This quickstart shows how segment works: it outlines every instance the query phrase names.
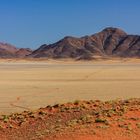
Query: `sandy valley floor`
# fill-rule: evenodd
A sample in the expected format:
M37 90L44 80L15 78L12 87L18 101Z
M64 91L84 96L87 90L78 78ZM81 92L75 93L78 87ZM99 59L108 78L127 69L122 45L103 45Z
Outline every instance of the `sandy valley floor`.
M140 61L136 62L132 61L127 62L123 61L116 61L113 63L110 61L104 62L100 61L95 63L94 62L88 63L90 62L72 62L67 64L65 63L56 63L55 61L51 63L50 61L46 62L1 62L0 65L0 110L1 114L6 113L20 111L28 109L35 109L39 107L43 107L49 104L61 103L66 102L77 100L93 100L98 99L103 100L107 100L119 98L125 98L140 97Z

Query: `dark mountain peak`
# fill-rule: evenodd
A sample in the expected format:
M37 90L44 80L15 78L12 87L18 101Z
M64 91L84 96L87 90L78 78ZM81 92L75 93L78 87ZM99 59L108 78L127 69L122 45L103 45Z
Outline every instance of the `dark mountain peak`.
M76 37L70 36L66 36L62 39L65 40L74 39Z
M63 42L67 42L65 43L69 42L68 43L75 40L79 40L80 38L75 37L71 36L67 36L65 37L60 41Z
M43 49L49 45L46 44L44 44L40 46L41 47L37 49L39 50L40 49Z
M115 33L116 34L127 35L127 33L121 29L120 28L108 27L104 29L103 28L102 32L105 32L113 34Z

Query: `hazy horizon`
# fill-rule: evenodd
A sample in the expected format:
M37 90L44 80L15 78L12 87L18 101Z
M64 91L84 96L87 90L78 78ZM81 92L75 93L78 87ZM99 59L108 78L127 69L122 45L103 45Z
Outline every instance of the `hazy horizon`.
M26 48L30 48L34 49L38 47L43 44L49 44L57 41L65 36L74 36L79 37L96 33L107 27L116 27L122 29L129 34L140 34L139 26L140 22L139 16L140 8L139 10L140 0L135 0L135 2L131 0L124 1L120 0L116 1L110 0L107 1L103 0L67 0L69 1L61 0L58 3L58 0L26 0L22 1L16 0L0 0L0 16L1 20L0 25L0 34L1 32L0 38L0 42L4 42L12 44L19 48L23 47Z

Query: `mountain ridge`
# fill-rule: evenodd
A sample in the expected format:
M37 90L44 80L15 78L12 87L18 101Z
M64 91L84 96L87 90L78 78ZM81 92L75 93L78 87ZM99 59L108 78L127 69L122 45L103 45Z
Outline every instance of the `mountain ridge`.
M88 35L81 37L79 37L67 36L60 40L54 43L48 45L46 44L41 45L39 48L33 51L29 48L21 48L19 49L12 45L5 43L0 43L0 57L5 58L15 58L13 57L20 58L50 58L54 59L61 58L85 59L92 59L96 57L96 56L105 57L140 57L140 35L130 35L123 31L122 29L110 27L107 27L101 31L92 35Z
M90 59L94 57L95 56L99 56L104 57L102 56L122 57L140 57L140 36L138 35L129 35L122 30L118 28L109 27L104 29L103 30L90 36L86 36L79 38L75 37L67 36L55 43L48 45L45 44L41 46L30 54L29 56L35 58L45 57L48 58L66 58L85 59Z

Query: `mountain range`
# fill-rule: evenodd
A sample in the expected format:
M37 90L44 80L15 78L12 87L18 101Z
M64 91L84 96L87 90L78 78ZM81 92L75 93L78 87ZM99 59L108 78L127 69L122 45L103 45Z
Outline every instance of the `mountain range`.
M106 28L100 32L89 36L85 36L80 38L69 36L65 37L59 41L55 43L49 45L45 44L41 46L37 49L33 51L30 49L23 49L25 48L18 49L12 45L0 43L0 57L9 57L7 56L14 57L23 57L40 58L44 57L47 58L64 58L85 59L91 59L97 56L104 57L140 57L140 36L138 35L130 35L118 28L114 28L110 27Z

